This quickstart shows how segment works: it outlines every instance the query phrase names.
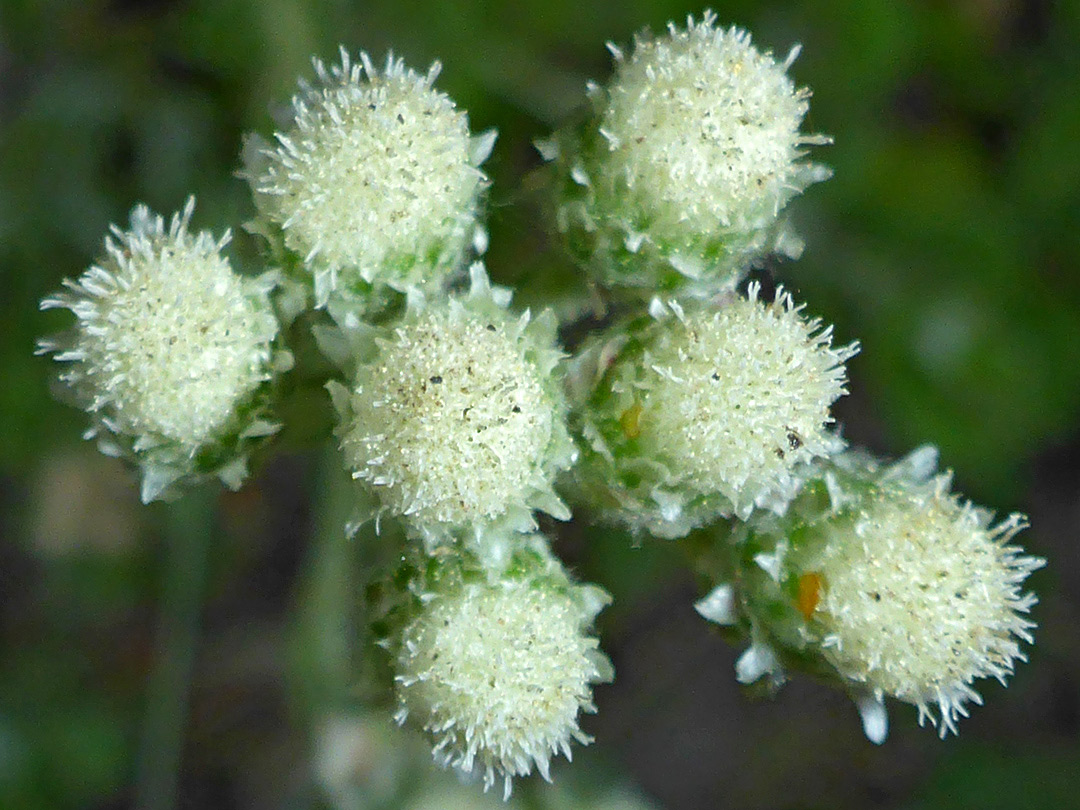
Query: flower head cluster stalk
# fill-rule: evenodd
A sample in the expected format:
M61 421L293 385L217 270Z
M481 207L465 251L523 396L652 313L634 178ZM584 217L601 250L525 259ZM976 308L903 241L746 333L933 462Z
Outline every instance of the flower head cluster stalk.
M396 654L398 722L411 718L433 738L435 759L466 774L482 773L486 790L502 777L506 799L510 794L512 777L530 774L534 767L549 781L550 758L560 752L570 759L572 741L587 743L592 740L577 725L580 712L593 712L592 684L612 679L611 666L588 631L598 613L611 599L600 588L572 583L540 534L511 542L514 550L497 571L463 550L421 560L409 586L414 597L398 635L389 641Z
M797 470L808 461L834 451L841 442L829 429L831 404L846 391L844 362L857 352L857 344L836 348L831 345L832 328L804 318L789 294L780 289L771 303L760 300L756 282L746 298L732 297L715 306L654 305L649 316L602 334L580 358L576 372L585 395L581 430L586 451L574 475L586 502L595 504L600 517L663 537L679 537L696 527L725 516L747 517L755 506L782 505L798 485Z
M582 129L563 131L539 147L553 161L562 182L556 217L571 252L602 285L635 290L647 297L660 291L706 297L735 288L755 259L775 250L797 256L802 246L777 217L788 201L808 186L829 176L828 169L802 160L806 145L829 143L826 137L799 133L808 105L809 91L797 89L785 72L800 51L796 46L782 62L754 48L746 31L715 27L716 16L708 11L699 23L689 17L685 30L670 24L666 36L637 35L630 55L609 44L616 63L616 75L608 86L590 85L591 116Z
M60 376L77 403L93 417L86 438L96 438L103 452L129 458L143 470L142 500L148 502L169 493L172 484L213 472L235 489L246 473L246 458L256 441L275 432L278 426L269 420L268 385L276 368L288 365L289 357L271 347L279 328L268 298L273 279L245 279L235 274L223 252L229 240L228 232L219 239L207 232L191 233L189 226L194 207L193 197L168 226L143 205L133 209L129 231L114 226L101 260L76 281L65 281L65 291L42 300L42 308L68 308L78 319L70 333L40 342L40 352L52 352L66 367Z
M868 737L880 743L886 734L884 697L888 696L918 706L920 723L928 719L945 736L967 712L966 703L982 703L972 682L991 676L1004 683L1015 662L1026 660L1019 643L1033 641L1028 613L1037 598L1020 590L1028 574L1046 561L1024 554L1011 540L1027 523L1018 513L994 525L991 513L951 494L949 474L934 474L937 452L925 447L900 462L887 466L862 453L851 451L818 466L784 516L761 514L744 526L739 535L736 571L697 606L704 617L722 624L748 623L754 643L739 663L744 681L769 673L776 679L784 660L839 681L856 698Z
M383 72L376 69L365 52L355 64L343 47L339 63L329 67L315 59L316 83L302 82L287 131L276 133L274 145L254 138L245 150L246 173L266 222L256 227L271 234L280 229L285 246L299 256L313 283L316 306L324 307L332 295L348 297L354 305L370 296L373 285L386 285L401 292L416 288L437 289L450 274L461 267L466 248L477 234L479 198L488 181L479 168L494 144L494 131L472 137L465 114L445 95L432 87L442 67L436 61L425 74L417 74L390 54Z

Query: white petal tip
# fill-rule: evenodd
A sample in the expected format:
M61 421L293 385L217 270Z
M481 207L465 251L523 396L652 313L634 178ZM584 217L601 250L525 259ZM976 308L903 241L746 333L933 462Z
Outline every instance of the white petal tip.
M871 696L865 696L854 699L861 718L865 735L870 742L876 745L884 743L888 733L888 719L886 707L882 699Z
M726 583L716 587L706 596L694 605L695 610L705 619L720 625L728 626L737 623L738 616L735 605L735 598L733 586Z
M735 665L736 680L742 684L750 684L760 679L763 675L777 671L779 667L779 663L773 650L768 646L755 642L740 656Z

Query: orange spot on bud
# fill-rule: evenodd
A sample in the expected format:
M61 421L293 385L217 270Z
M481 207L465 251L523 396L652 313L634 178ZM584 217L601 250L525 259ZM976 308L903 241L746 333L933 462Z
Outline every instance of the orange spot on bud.
M619 419L623 432L628 439L632 439L637 438L640 434L640 418L644 408L638 403L634 403L632 406L622 413Z
M798 582L798 590L796 600L796 606L805 618L809 620L820 601L821 591L824 581L821 573L811 572L800 576Z

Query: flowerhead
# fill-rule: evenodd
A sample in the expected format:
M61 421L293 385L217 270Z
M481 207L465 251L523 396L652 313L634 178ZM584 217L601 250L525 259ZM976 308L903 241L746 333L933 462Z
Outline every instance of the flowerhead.
M995 524L990 513L950 493L951 475L934 473L937 452L925 447L898 463L884 467L865 454L849 451L820 466L784 516L762 516L751 521L744 543L749 557L768 574L744 572L738 602L748 609L760 636L796 655L827 663L857 700L870 738L881 743L886 730L883 700L886 695L918 706L920 723L928 719L945 735L967 711L967 702L982 703L973 683L990 676L1004 683L1016 661L1026 660L1019 643L1031 643L1034 624L1027 615L1037 598L1021 589L1028 574L1046 561L1026 555L1012 540L1028 523L1017 513Z
M398 290L437 286L462 263L464 251L475 232L479 196L488 182L478 167L492 149L494 133L471 137L466 116L446 95L432 88L441 66L435 62L426 74L417 74L391 55L380 73L363 52L357 65L342 48L340 64L328 67L315 59L316 83L303 83L292 104L292 120L287 131L275 133L275 145L252 143L246 151L247 175L264 215L282 231L285 245L301 257L313 280L317 307L325 305L332 292L348 296L364 295L373 284L384 284Z
M753 258L774 249L797 252L776 219L791 197L829 174L824 168L802 161L806 144L828 143L827 137L802 135L799 129L808 108L809 91L797 89L785 72L799 52L795 47L782 62L755 48L745 30L716 28L714 14L707 12L700 24L689 18L685 30L669 24L667 35L655 37L647 32L637 35L630 55L611 45L616 62L615 76L607 87L592 86L590 93L596 112L596 122L579 143L558 143L557 150L579 192L569 191L560 212L560 225L579 246L593 251L586 264L605 284L710 295L734 287Z
M531 509L541 508L564 519L570 516L551 488L556 472L570 465L575 455L565 424L567 405L556 366L561 356L555 346L555 323L549 312L533 320L528 313L515 317L496 297L479 265L473 268L473 289L467 297L419 304L379 337L369 360L359 365L351 389L332 387L341 420L339 434L346 462L354 477L379 499L379 510L403 518L427 540L505 520L527 529L532 526Z
M174 215L169 226L142 205L132 211L129 231L114 226L105 243L105 256L76 281L65 281L65 292L43 299L42 309L64 307L76 314L76 324L69 334L41 342L41 351L51 351L66 367L59 378L69 386L78 404L94 417L87 437L97 437L104 452L131 457L144 469L143 500L156 498L175 478L213 471L229 483L238 484L243 468L242 444L277 429L260 417L266 404L258 394L272 374L271 343L279 329L268 300L268 282L238 277L222 252L229 238L188 230L195 199L190 199L182 212Z
M941 734L956 730L955 721L966 714L966 702L982 703L973 681L991 676L1004 683L1017 660L1026 660L1019 642L1031 642L1034 623L1026 617L1037 598L1020 590L1027 575L1046 561L1025 555L1011 541L1028 523L1017 513L994 525L991 513L950 493L950 475L939 475L924 481L889 475L822 527L824 543L818 561L824 587L815 617L823 632L824 653L842 675L869 688L875 696L888 695L918 706L921 718L940 725Z
M433 738L436 759L465 773L482 772L486 789L502 776L508 798L512 777L530 774L534 766L548 780L550 758L561 752L569 758L571 741L590 742L577 723L580 711L593 712L592 684L611 679L611 667L589 630L598 612L611 600L599 587L573 584L539 535L526 539L507 566L499 573L484 570L460 551L430 559L427 572L412 584L422 605L404 629L397 645L396 674L399 723L411 718Z
M751 285L748 298L732 298L717 307L654 309L654 322L615 332L614 339L624 341L582 409L583 435L591 449L581 470L581 479L596 495L601 514L662 536L680 536L694 527L724 514L745 517L755 505L764 505L794 488L798 466L834 451L839 441L829 430L831 404L846 391L844 362L857 351L856 345L832 348L830 327L822 331L820 321L805 319L788 294L779 290L772 302L759 301L757 285ZM598 345L611 346L611 335Z

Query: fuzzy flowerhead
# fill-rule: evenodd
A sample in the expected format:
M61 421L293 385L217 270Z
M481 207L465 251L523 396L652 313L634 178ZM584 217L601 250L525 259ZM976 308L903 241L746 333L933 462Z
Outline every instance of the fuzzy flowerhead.
M234 273L222 251L230 238L188 231L195 200L190 198L183 212L174 215L168 228L143 205L132 210L130 231L113 226L102 260L76 281L65 281L66 291L42 300L42 308L68 308L78 319L70 333L40 343L40 352L52 352L66 367L60 376L78 404L94 417L86 437L97 437L103 452L136 460L143 470L143 499L149 501L162 494L171 482L184 476L215 472L227 483L237 486L244 473L244 445L277 429L262 417L267 404L261 387L272 375L271 343L279 329L268 300L269 281L244 279Z
M432 737L436 759L465 773L482 772L486 789L502 776L505 796L509 796L512 777L530 774L534 766L548 780L551 757L561 752L569 759L571 741L592 742L577 724L580 711L593 712L592 684L612 679L611 666L589 631L596 615L611 599L596 586L573 585L541 536L528 538L503 571L496 575L483 571L459 552L429 559L427 576L413 584L422 605L401 635L396 662L399 723L411 718Z
M369 360L360 364L351 389L331 388L341 418L339 433L348 468L380 501L377 511L401 517L430 542L502 520L526 529L533 527L532 509L539 508L565 520L570 514L551 489L555 474L572 463L575 453L565 425L567 406L557 365L561 356L555 346L555 321L548 312L533 320L528 313L516 317L497 301L479 264L473 268L473 288L467 297L418 305L379 338Z
M831 404L846 391L844 362L857 351L857 346L831 347L831 327L822 330L820 321L805 319L788 294L780 290L770 304L759 300L757 285L751 285L748 298L732 298L717 307L653 307L655 321L618 330L595 345L614 356L599 363L607 366L581 411L582 433L590 449L579 471L587 496L603 515L661 536L676 537L720 515L746 516L755 505L764 506L793 489L797 467L835 450L839 441L829 430Z
M847 452L820 466L784 517L763 516L750 523L744 555L768 574L744 572L737 601L751 612L758 635L798 658L827 663L857 700L868 736L880 743L886 734L884 696L917 705L920 719L938 725L942 736L955 729L969 702L982 703L972 683L990 676L1004 683L1016 661L1026 659L1019 642L1031 642L1034 623L1026 617L1037 598L1021 589L1028 574L1046 561L1026 555L1011 541L1028 523L1017 513L994 525L991 513L950 493L950 474L934 474L936 451L925 447L898 463L884 467L863 453Z
M569 236L571 248L606 285L640 287L647 293L664 290L708 296L735 286L751 259L771 250L798 253L797 240L776 223L779 213L793 196L829 175L826 168L803 161L806 145L828 143L828 138L800 134L799 128L808 108L809 91L797 89L785 72L799 53L796 46L782 63L753 47L745 30L716 28L714 14L707 12L700 24L689 18L685 30L670 24L666 36L637 35L630 55L610 44L617 70L609 86L589 88L597 119L578 141L557 137L543 147L565 167L571 181L559 212L559 225Z
M982 703L971 685L977 679L993 677L1004 683L1016 660L1026 660L1019 642L1032 643L1033 622L1026 617L1037 598L1020 590L1027 575L1046 561L1026 555L1011 541L1028 523L1016 513L994 526L991 512L971 505L950 492L951 475L939 475L923 481L893 475L830 521L819 561L824 588L817 619L824 631L825 654L845 677L865 685L879 698L885 694L918 706L921 720L940 721L940 732L956 731L955 720L966 715L965 702Z
M342 48L340 64L328 67L315 59L316 84L301 83L288 131L276 133L274 145L252 141L245 150L246 172L263 214L282 230L285 245L301 257L313 280L316 306L324 307L332 293L365 297L371 285L384 284L402 292L415 287L435 287L461 265L466 247L476 233L478 198L488 181L478 167L493 148L494 132L471 137L466 114L432 86L441 68L437 62L422 76L389 55L384 71L377 71L365 52L356 65Z

